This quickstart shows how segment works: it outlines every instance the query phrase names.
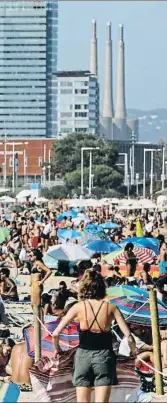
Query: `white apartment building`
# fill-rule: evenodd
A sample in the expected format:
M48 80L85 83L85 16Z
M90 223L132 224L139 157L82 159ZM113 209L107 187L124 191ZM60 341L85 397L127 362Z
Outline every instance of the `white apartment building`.
M78 133L90 133L98 135L99 133L99 86L98 82L97 77L91 74L90 71L58 71L57 74L57 137L59 138L71 133L77 132Z

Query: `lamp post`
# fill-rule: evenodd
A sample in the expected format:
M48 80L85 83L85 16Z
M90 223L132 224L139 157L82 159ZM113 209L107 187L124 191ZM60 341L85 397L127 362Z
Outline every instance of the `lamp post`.
M50 190L51 180L51 151L49 148L49 158L48 173L49 187Z
M94 186L93 179L94 181L94 174L91 175L92 185L92 190Z
M90 157L89 172L89 194L91 194L91 183L92 167L92 153L91 151L95 150L99 150L101 148L97 147L82 147L81 150L81 194L82 196L84 191L83 186L83 152L86 151L90 151Z
M162 174L161 178L162 182L162 192L164 190L164 186L165 176L165 147L163 147L162 154L163 152L162 161Z
M138 197L139 193L139 173L136 173L136 194Z
M129 179L130 177L128 173L127 176L127 196L129 200Z
M44 150L43 155L44 165L46 162L46 144L44 144ZM43 169L43 180L45 186L46 180L46 169L47 168Z
M126 153L119 153L120 156L124 156L124 162L123 164L119 164L119 163L115 165L121 165L119 166L123 165L124 167L124 185L127 186L127 182L128 170L128 154Z
M46 166L43 166L42 171L43 169L43 185L45 188L45 184L46 180L45 182L46 175L45 174L46 170Z
M150 181L150 194L152 198L153 192L153 153L158 151L159 152L162 150L160 149L148 149L144 148L144 153L143 170L143 198L147 197L146 196L146 152L151 152L151 164Z
M5 148L7 145L12 146L12 190L14 194L15 190L15 173L18 173L15 170L16 166L15 168L15 146L21 145L25 144L25 145L29 143L27 142L6 142ZM6 151L6 148L5 149ZM6 157L5 158L6 160ZM17 168L18 170L18 167Z
M4 187L6 187L7 171L7 137L6 132L5 130L5 134L4 149Z
M90 151L90 158L89 173L89 195L91 195L91 187L92 173L92 151Z
M24 158L23 156L24 163L23 161L24 165L24 186L26 183L27 181L28 183L27 178L27 160L26 153L26 149L24 149ZM23 144L27 145L30 143L26 142Z

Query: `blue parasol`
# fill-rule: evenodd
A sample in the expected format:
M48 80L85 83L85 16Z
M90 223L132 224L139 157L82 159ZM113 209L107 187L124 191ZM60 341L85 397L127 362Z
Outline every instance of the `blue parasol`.
M120 250L120 247L116 244L113 242L106 240L96 240L89 243L88 242L87 248L95 253L110 253L114 251Z
M125 247L128 242L132 243L136 246L143 248L145 248L153 250L156 255L159 255L158 242L159 241L155 238L136 237L135 237L131 238L127 238L119 243L119 244L121 247Z
M80 232L74 229L59 229L57 233L57 234L61 241L64 241L74 239L81 238L81 236L82 236Z
M62 221L64 218L65 217L69 218L70 217L74 218L77 217L77 212L74 210L70 210L66 211L59 215L57 218L58 221Z
M119 225L115 223L111 222L107 222L98 226L100 227L98 228L107 229L115 229L119 228Z

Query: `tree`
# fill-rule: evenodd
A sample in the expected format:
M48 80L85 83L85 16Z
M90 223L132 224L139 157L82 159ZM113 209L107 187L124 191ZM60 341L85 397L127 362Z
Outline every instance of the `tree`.
M120 186L123 180L123 174L116 164L118 157L118 152L115 146L109 141L94 135L76 134L70 134L66 138L56 141L54 145L54 153L52 161L52 165L54 172L63 175L66 186L67 193L80 193L81 175L81 147L91 147L95 148L99 146L99 150L94 151L92 154L92 163L93 185L100 190L101 188L103 193L112 188L116 189ZM89 160L90 152L85 150L84 155L84 189L86 193L89 183Z
M93 170L94 177L93 184L96 187L108 189L115 187L115 188L121 185L122 181L122 173L113 169L112 167L101 165L96 165ZM81 179L81 173L79 169L65 175L64 179L67 186L71 190L76 187L80 187ZM85 168L87 169L84 169L84 183L88 188L89 178L89 168Z
M52 161L53 168L55 171L55 173L60 173L63 175L67 173L72 172L80 168L81 164L81 147L99 147L99 151L93 152L93 165L105 165L113 167L116 163L118 156L118 152L115 146L109 141L103 139L94 135L77 134L73 134L69 135L63 139L56 141L54 145L54 153ZM84 166L89 167L89 151L84 151Z

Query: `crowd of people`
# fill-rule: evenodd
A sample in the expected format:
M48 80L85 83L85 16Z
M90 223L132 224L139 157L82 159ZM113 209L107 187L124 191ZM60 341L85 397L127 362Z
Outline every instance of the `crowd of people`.
M167 214L142 212L116 214L114 207L111 212L109 207L96 208L84 208L84 214L89 218L89 224L102 224L113 221L119 225L116 229L106 230L100 235L101 239L108 239L117 244L124 239L136 237L136 219L139 219L146 238L156 237L159 250L159 254L154 261L159 267L159 279L153 279L150 273L151 265L146 262L137 277L135 276L138 260L134 251L134 242L128 242L124 248L124 254L126 261L126 274L122 275L118 257L112 265L105 262L105 255L95 253L89 261L70 264L66 262L60 262L55 274L44 262L44 257L51 246L59 245L62 241L58 234L60 229L76 229L84 235L87 223L82 219L76 223L72 216L64 214L68 207L61 202L57 202L52 208L38 208L34 205L26 204L26 209L20 213L12 212L9 219L2 215L1 220L1 227L7 228L9 232L8 238L1 244L0 253L0 294L3 302L8 301L19 302L19 296L16 279L19 274L30 274L30 289L29 298L32 307L36 305L41 306L41 317L44 321L45 315L60 316L62 320L53 335L56 356L60 354L59 343L59 335L64 327L77 316L80 325L79 342L79 347L76 354L73 381L77 391L77 401L90 402L91 387L95 387L95 401L108 402L111 388L116 380L116 370L115 357L112 346L112 339L111 324L115 319L120 329L122 340L119 347L119 354L126 356L131 355L136 358L136 368L140 367L140 359L154 363L151 333L138 329L128 327L121 313L117 307L108 303L105 298L106 292L106 287L131 284L148 290L152 288L156 289L159 297L166 303L167 289L167 245L165 239L166 222ZM10 360L10 355L14 346L10 338L1 344L0 358L4 371ZM49 292L45 292L45 283L49 277L56 275L62 275L62 280L57 288L53 288ZM167 353L166 330L161 329L161 342L163 369L167 369ZM70 290L63 279L63 275L75 277L72 281ZM12 370L8 368L4 377L2 372L3 381L8 381ZM107 275L102 276L104 269L107 270ZM78 243L76 238L73 242ZM74 302L69 301L72 297ZM1 320L4 316L2 311ZM66 242L70 242L67 238Z

